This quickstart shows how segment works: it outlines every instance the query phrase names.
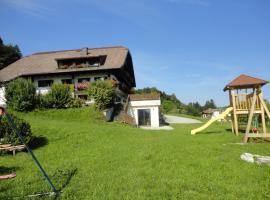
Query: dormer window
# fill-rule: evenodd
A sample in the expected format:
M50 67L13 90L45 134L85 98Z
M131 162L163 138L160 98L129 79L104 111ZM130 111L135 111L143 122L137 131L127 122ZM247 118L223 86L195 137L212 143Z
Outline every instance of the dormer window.
M96 67L103 66L106 60L106 56L98 56L96 57L84 57L74 58L56 59L56 60L58 63L58 68L61 69L78 68Z

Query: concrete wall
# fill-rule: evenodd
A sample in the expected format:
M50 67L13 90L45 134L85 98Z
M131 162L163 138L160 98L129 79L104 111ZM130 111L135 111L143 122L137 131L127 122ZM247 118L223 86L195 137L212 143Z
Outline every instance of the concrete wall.
M141 109L150 109L151 117L151 127L159 127L159 112L160 100L143 100L139 101L130 101L129 103L128 114L133 117L134 117L137 125L138 125L138 110Z
M4 87L0 87L0 106L5 106L6 105L5 94L5 88Z

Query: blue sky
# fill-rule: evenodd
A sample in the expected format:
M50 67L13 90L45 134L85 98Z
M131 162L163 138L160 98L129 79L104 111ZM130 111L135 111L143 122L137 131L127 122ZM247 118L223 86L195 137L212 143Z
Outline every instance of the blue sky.
M36 52L54 50L60 50L87 47L98 47L120 45L128 47L132 54L134 64L137 87L154 86L169 93L175 93L180 100L186 103L192 101L203 103L212 97L219 106L228 105L228 94L222 91L223 87L230 81L242 73L265 79L270 81L270 1L266 0L140 0L133 1L123 0L68 0L0 0L0 35L6 43L18 44L23 54L28 55ZM265 97L270 100L270 84L264 87Z

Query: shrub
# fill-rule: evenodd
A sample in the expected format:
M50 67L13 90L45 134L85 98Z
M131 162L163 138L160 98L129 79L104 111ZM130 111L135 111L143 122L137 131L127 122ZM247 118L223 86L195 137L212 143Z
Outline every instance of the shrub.
M21 111L25 112L26 111L30 111L35 108L36 90L35 86L34 85L30 79L19 78L10 82L7 86L5 94L5 97L7 101L8 106L13 109L17 111Z
M173 104L175 103L169 100L164 100L162 103L161 108L162 112L167 113L168 113L174 110L175 111L177 109L175 104Z
M75 98L71 99L71 100L68 105L69 108L78 108L82 107L83 103L83 100L82 100L78 98Z
M17 135L8 122L6 117L2 117L0 120L0 143L7 144L11 144L15 145L17 144L21 144L21 142ZM29 143L30 142L32 138L32 134L30 124L23 120L10 114L10 115L17 127L20 131L26 142L27 143Z
M70 102L72 98L71 95L71 90L69 85L63 84L53 84L51 87L51 89L47 95L41 97L40 100L41 107L50 108L66 108Z
M103 80L97 80L89 85L88 92L88 96L93 99L94 99L95 103L96 104L94 104L97 109L101 110L106 108L112 104L114 96L115 96L115 85L113 81L109 80L101 81Z

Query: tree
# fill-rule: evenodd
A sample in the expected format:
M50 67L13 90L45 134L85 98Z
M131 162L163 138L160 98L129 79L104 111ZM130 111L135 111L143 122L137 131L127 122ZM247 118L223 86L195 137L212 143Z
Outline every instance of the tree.
M88 92L88 96L93 99L94 99L95 103L95 107L100 110L104 109L110 106L113 102L113 98L114 98L116 94L115 85L113 81L111 80L104 80L106 81L101 80L97 80L89 85Z
M212 99L209 100L208 99L203 107L204 110L205 108L205 110L210 108L215 109L218 107L216 106L214 100Z
M17 111L21 111L25 112L26 111L30 111L35 108L36 96L36 89L34 85L30 79L18 78L8 83L7 87L6 88L5 97L7 101L7 105L13 109Z
M187 114L195 116L199 116L201 113L203 109L201 105L197 102L193 103L190 103L188 104L186 109L187 111L186 115Z
M16 61L22 57L22 55L18 46L16 45L10 45L12 44L5 45L0 36L0 70L12 63Z

